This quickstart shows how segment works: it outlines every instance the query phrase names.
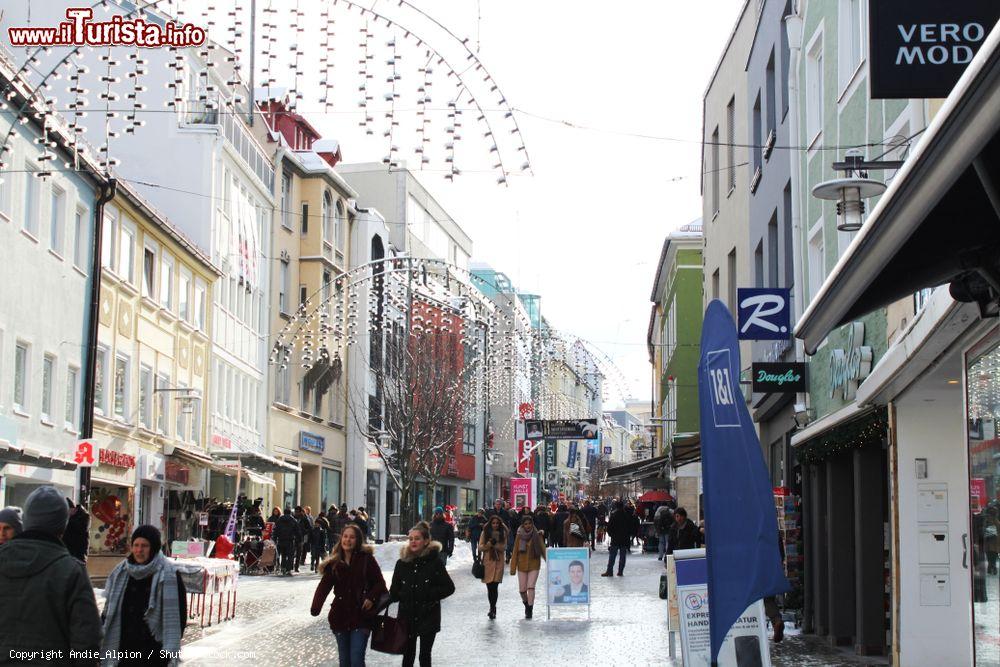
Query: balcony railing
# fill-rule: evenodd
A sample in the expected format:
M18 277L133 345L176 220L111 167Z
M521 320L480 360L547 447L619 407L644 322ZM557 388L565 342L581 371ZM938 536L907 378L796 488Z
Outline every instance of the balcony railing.
M218 104L216 100L211 100L191 99L184 102L182 117L182 122L186 124L195 125L218 125Z
M240 117L231 107L227 107L222 115L223 132L227 140L252 172L253 171L265 186L268 192L273 192L274 180L274 168L270 159L252 136Z

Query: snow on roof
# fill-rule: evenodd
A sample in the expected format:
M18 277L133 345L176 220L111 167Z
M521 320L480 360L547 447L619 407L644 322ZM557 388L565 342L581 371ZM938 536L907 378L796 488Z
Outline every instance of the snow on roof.
M259 102L267 100L268 101L283 101L287 94L288 90L286 87L269 86L271 87L254 87L254 99Z
M334 139L320 139L313 142L312 149L317 153L336 153L339 149L339 142Z

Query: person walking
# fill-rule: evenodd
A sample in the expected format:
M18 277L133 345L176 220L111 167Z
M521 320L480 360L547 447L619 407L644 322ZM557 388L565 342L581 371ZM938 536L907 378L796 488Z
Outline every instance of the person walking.
M667 553L671 554L676 550L699 548L702 544L702 539L701 534L697 526L687 518L687 513L684 507L678 507L674 513L674 522L668 533L668 549Z
M590 540L590 545L591 551L596 550L596 530L598 515L598 510L589 498L584 502L584 506L581 511L586 519L589 526L589 532L588 536Z
M481 554L484 571L482 579L487 588L487 593L490 606L488 616L491 620L496 618L496 605L498 598L498 586L502 582L505 565L505 547L509 530L498 515L493 515L483 528L478 543L478 547Z
M632 520L623 507L621 501L616 501L608 520L607 532L610 539L608 564L606 571L600 576L605 577L613 577L616 558L618 556L618 576L623 576L623 572L630 545L630 538L633 528Z
M70 554L75 558L86 564L89 539L89 533L90 515L82 505L74 505L71 499L66 498L69 509L69 519L62 540Z
M0 511L0 545L2 545L15 537L22 532L22 527L21 510L17 507L7 507Z
M581 510L575 508L570 510L567 518L564 523L563 528L562 544L567 547L582 547L588 545L588 539L590 532L590 525Z
M63 497L53 486L43 486L32 492L26 500L19 527L8 507L0 513L0 521L7 526L0 534L15 533L0 548L0 661L9 660L13 651L38 652L38 657L18 664L53 664L44 659L45 651L59 651L68 658L70 650L96 653L101 647L102 629L95 596L86 571L82 564L71 556L60 540L68 521L68 507ZM96 659L65 661L70 664L93 666L99 664Z
M309 551L310 537L312 528L312 524L305 512L303 506L295 506L294 517L298 525L298 533L296 539L294 572L298 573L301 565L305 563L306 555Z
M278 507L274 507L271 514L267 520L267 521L272 523L277 524L278 519L282 516L282 512Z
M326 546L328 537L329 527L329 523L325 516L321 513L314 520L310 538L310 550L311 556L310 567L311 571L316 572L320 563L323 559L327 552Z
M436 507L430 525L430 531L431 539L440 543L442 546L438 556L446 567L448 558L452 555L454 546L454 527L445 519L444 510L440 507Z
M311 607L311 616L318 616L329 594L333 590L334 596L328 616L328 622L337 642L340 667L363 667L373 616L378 613L377 603L387 589L372 547L364 543L361 529L354 525L348 525L330 554L319 566L319 571L322 576L314 594Z
M569 515L568 509L565 504L559 504L553 518L551 538L548 545L558 547L564 547L564 529L565 523Z
M265 526L263 518L260 513L260 507L254 506L248 510L245 518L244 527L247 535L258 538L262 537L263 531Z
M466 536L470 543L474 560L479 559L479 542L483 532L487 520L484 511L481 507L474 516L470 518L466 531Z
M518 574L519 591L525 608L525 618L532 619L535 596L535 587L541 567L541 561L546 558L546 548L543 538L534 525L531 515L526 515L522 519L514 539L514 545L510 563L510 574Z
M342 533L346 525L351 521L346 503L342 503L334 518L331 519L331 526L334 532L335 542L339 541L339 537Z
M533 518L536 528L543 534L543 539L547 539L551 532L552 528L552 518L544 504L540 504L535 510L533 514Z
M358 507L354 521L361 530L366 543L368 542L370 533L369 526L369 516L363 506L362 507Z
M186 590L179 572L175 568L172 561L163 555L159 530L149 525L141 525L132 533L130 544L130 555L112 570L105 585L105 608L102 616L104 637L101 647L102 655L116 652L141 655L143 658L118 660L106 657L102 661L102 667L118 665L179 665L180 642L187 621Z
M661 505L655 512L653 521L655 530L658 538L658 560L663 560L665 555L668 553L667 548L670 529L674 522L673 511L666 505Z
M422 521L408 531L408 542L402 548L394 569L390 591L390 602L399 602L398 618L403 619L407 624L409 634L402 661L403 667L413 667L417 652L417 645L419 640L419 667L430 667L432 650L436 635L441 629L441 601L454 593L455 587L439 555L443 545L431 539L429 525Z
M295 565L295 551L300 529L298 521L292 516L290 507L286 507L282 516L277 520L272 534L279 554L282 573L287 575L291 573Z

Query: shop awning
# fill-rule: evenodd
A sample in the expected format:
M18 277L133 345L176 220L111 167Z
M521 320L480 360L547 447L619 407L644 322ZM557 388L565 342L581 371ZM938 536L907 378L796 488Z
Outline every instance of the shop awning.
M948 284L967 290L975 284L983 295L986 283L1000 281L1000 111L1000 25L994 28L905 163L796 326L795 335L804 340L806 353L813 354L832 329L925 288Z
M39 448L14 444L0 438L0 467L9 464L27 465L40 468L67 470L76 470L77 466L75 462L63 458L57 453Z
M196 465L200 467L211 467L215 460L205 451L175 444L174 446L164 446L164 454Z
M215 471L231 477L235 477L239 474L252 482L273 487L277 486L274 479L268 475L262 474L248 468L241 468L239 461L216 461L211 467Z
M301 467L278 459L262 452L250 452L231 450L212 451L213 458L220 461L239 461L244 469L251 469L260 473L278 473L301 472Z
M700 434L696 433L694 434L688 434L676 437L671 445L672 453L672 467L676 469L684 465L701 461L701 451Z
M669 465L669 457L665 455L658 457L642 460L608 469L604 479L601 483L602 485L613 484L629 483L657 477L667 478L666 471Z

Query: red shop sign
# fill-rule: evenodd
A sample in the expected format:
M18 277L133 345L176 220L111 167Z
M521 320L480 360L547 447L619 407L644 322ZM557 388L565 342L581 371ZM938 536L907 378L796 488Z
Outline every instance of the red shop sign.
M99 463L121 468L135 468L136 460L134 456L129 455L119 452L102 448L99 451Z

